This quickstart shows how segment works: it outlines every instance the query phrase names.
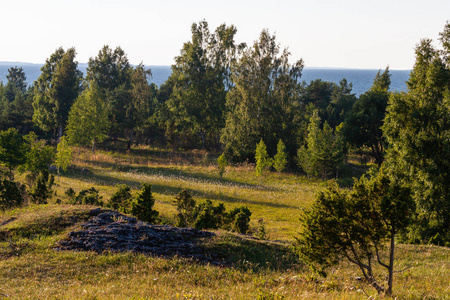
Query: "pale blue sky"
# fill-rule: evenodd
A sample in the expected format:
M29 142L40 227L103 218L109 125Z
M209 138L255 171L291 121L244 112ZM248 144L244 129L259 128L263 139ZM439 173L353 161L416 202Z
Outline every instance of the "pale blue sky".
M127 54L131 63L136 64L142 61L147 65L170 65L184 43L190 39L190 25L205 18L213 31L219 24L235 25L238 31L236 42L252 43L264 28L277 35L277 39L282 47L288 47L292 54L292 61L303 58L307 67L385 68L388 64L392 69L411 69L414 62L414 48L421 38L431 38L437 41L438 34L450 18L450 0L381 0L377 1L351 0L332 1L328 0L309 1L275 0L271 1L263 0L195 0L191 1L173 0L72 0L0 0L0 20L2 28L2 41L0 45L0 61L17 61L42 63L60 46L66 48L74 46L77 50L79 62L87 62L90 57L96 56L101 47L106 44L112 47L121 46Z

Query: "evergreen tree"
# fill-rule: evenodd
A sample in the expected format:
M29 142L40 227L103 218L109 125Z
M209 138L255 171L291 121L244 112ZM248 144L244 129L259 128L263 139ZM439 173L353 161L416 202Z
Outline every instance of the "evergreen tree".
M64 136L63 136L57 146L55 165L57 167L58 177L59 179L60 169L66 171L71 162L73 150L69 147L68 139Z
M440 36L443 49L439 50L434 47L429 39L422 40L416 47L416 61L407 84L409 89L408 93L396 93L390 97L383 129L389 147L387 151L387 161L392 170L407 177L412 189L417 208L416 217L409 233L410 241L421 242L443 243L450 241L450 95L449 85L450 79L450 49L448 41L450 40L450 26L448 22Z
M262 177L265 170L271 167L273 163L267 152L267 149L265 144L263 140L261 139L259 143L257 144L255 157L256 165L255 169L256 175Z
M325 122L322 129L320 129L320 118L318 114L318 110L315 110L308 126L307 145L302 147L298 150L297 157L299 165L307 174L309 176L319 176L323 178L326 178L333 174L337 174L339 164L341 164L344 158L343 149L343 144L342 139L339 133L339 128L335 131Z
M131 214L140 220L151 223L155 222L158 215L159 215L158 211L154 210L153 208L155 200L152 194L151 185L146 183L142 183L142 187L141 191L131 203Z
M26 149L24 141L18 132L18 130L14 128L10 128L5 131L0 131L0 163L9 169L9 176L12 181L14 177L13 169L24 163L26 159Z
M280 173L284 170L288 162L288 156L287 158L286 148L282 140L280 139L277 146L277 152L275 156L274 157L274 162L273 164L275 169Z

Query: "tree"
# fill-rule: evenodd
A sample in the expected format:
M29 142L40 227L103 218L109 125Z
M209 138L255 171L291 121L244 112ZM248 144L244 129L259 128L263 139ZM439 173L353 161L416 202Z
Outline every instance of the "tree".
M178 214L177 215L177 226L180 227L186 227L191 224L194 220L194 211L196 204L196 202L188 191L184 190L183 190L175 197Z
M222 153L218 158L217 160L218 166L219 175L221 179L222 179L224 172L225 174L226 167L228 164L228 162L225 153Z
M358 266L366 281L376 289L378 293L392 294L394 269L395 249L395 239L397 234L406 228L410 221L410 217L413 206L410 189L403 185L401 178L392 178L382 171L378 175L372 174L368 177L363 176L355 182L352 191L341 189L335 184L319 193L311 208L301 215L303 230L296 240L295 247L301 258L315 271L325 276L327 268L338 263L343 258ZM375 264L377 263L387 271L387 286L385 287L377 280ZM385 247L387 241L389 262L383 262L381 252Z
M49 58L41 69L41 74L35 83L33 107L34 107L33 121L43 130L47 132L53 130L55 134L58 129L58 139L62 136L68 117L70 108L81 90L81 83L83 75L78 69L78 64L75 60L76 53L75 48L71 48L66 51L61 46Z
M360 96L358 100L354 104L351 113L345 121L343 132L348 142L355 147L369 147L371 156L379 167L383 161L384 157L385 140L383 134L382 127L390 94L389 90L390 82L390 75L388 66L384 72L378 71L371 88L366 92Z
M77 99L70 111L67 128L67 135L69 144L81 146L92 144L92 152L95 152L95 147L96 143L100 143L107 137L107 133L110 125L108 114L110 108L107 103L105 103L103 96L95 83L91 83L89 87L85 90L82 93Z
M132 106L131 85L132 67L129 62L126 53L120 47L116 47L113 51L109 46L105 45L99 52L97 56L89 59L87 71L86 80L90 85L95 84L98 91L106 105L111 108L108 114L111 125L109 135L114 137L125 136L125 129L129 128L127 123L127 110L129 113Z
M34 132L30 132L28 135L24 136L26 151L25 160L23 164L19 167L19 171L29 171L30 173L28 177L30 181L30 186L32 185L41 172L48 172L48 169L54 160L55 156L55 152L53 146L46 145L46 141L38 138ZM48 181L48 176L44 174L45 180L43 181Z
M274 158L273 164L276 170L280 173L284 170L288 162L288 156L287 158L286 148L282 140L280 139L277 146L277 152Z
M225 145L228 156L235 161L254 160L254 146L261 138L265 141L270 155L274 155L279 138L289 142L286 146L288 153L294 154L297 146L296 141L292 137L296 135L293 119L293 108L292 104L298 97L298 92L301 85L299 81L303 67L303 61L299 60L293 64L289 64L289 58L290 54L287 49L281 50L276 41L275 35L271 35L265 29L260 35L259 40L254 42L253 47L245 49L239 59L233 63L231 69L232 73L231 78L233 83L227 95L226 102L227 115L225 128L222 132L221 141Z
M207 22L203 20L197 24L193 23L191 28L192 36L191 41L184 43L179 55L175 59L176 63L172 67L171 77L176 83L173 87L166 105L170 113L170 118L165 125L177 127L184 133L195 137L202 149L217 147L220 133L224 125L225 98L230 85L230 66L241 46L237 46L234 41L234 37L237 31L234 26L221 25L211 32Z
M7 167L9 171L9 176L12 181L14 177L12 170L25 162L26 158L26 149L24 141L15 128L10 128L5 131L0 131L0 163Z
M60 169L61 169L66 172L67 167L70 165L73 151L72 150L69 146L68 140L67 140L66 136L62 136L64 137L61 137L60 141L57 146L55 165L57 167L58 177L58 181L59 179Z
M255 157L256 165L255 169L256 175L262 177L265 170L271 167L273 163L272 160L268 155L266 146L263 140L261 139L259 143L257 144Z
M155 222L159 214L158 211L154 210L153 208L155 200L152 194L151 185L146 183L142 183L142 188L140 193L138 193L131 203L131 214L140 220L151 223Z
M25 94L27 89L26 76L24 72L22 67L18 67L16 66L8 69L8 73L6 76L8 82L6 86L6 97L9 102L13 102L15 99L17 94Z
M299 166L306 172L308 176L320 176L324 178L328 177L333 174L337 175L339 163L342 163L344 157L342 140L339 131L339 126L335 132L325 121L322 129L320 129L320 118L318 114L318 110L315 110L311 118L308 127L307 145L299 148L297 155Z
M124 121L124 125L128 141L127 149L131 149L131 145L136 131L144 122L149 116L150 105L153 99L152 99L154 95L151 87L148 83L148 80L151 75L151 70L145 68L141 62L132 72L131 81L131 101L125 105L126 113L126 117Z
M443 48L439 50L432 46L432 41L428 39L423 40L415 47L416 61L407 84L409 89L408 93L395 93L390 97L383 129L389 146L386 159L392 171L406 176L412 189L417 209L414 222L409 231L409 240L415 242L428 242L444 244L450 241L450 99L450 49L448 41L450 40L450 25L448 22L440 36Z

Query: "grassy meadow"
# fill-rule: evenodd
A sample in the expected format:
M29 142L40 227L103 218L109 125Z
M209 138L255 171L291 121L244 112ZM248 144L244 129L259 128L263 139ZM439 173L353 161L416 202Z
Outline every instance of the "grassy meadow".
M262 178L256 177L252 165L229 166L222 179L218 175L214 156L203 152L178 153L143 147L126 152L99 151L93 155L87 148L75 153L72 167L56 179L55 195L49 204L28 206L0 213L0 299L361 299L380 298L372 288L354 278L361 276L355 267L344 262L332 270L327 278L321 278L309 271L293 253L290 247L299 229L299 211L311 205L317 191L325 187L326 183L319 180L311 180L297 174L269 172ZM115 191L117 184L126 183L136 192L142 182L150 182L156 200L155 207L160 213L162 223L174 225L176 211L173 198L183 189L189 190L198 203L210 198L215 204L222 202L228 210L238 206L247 206L252 213L250 225L252 233L247 236L217 230L215 238L201 241L207 250L219 254L228 263L221 265L204 264L178 257L162 258L132 253L106 253L59 251L54 249L58 241L88 218L92 206L70 205L64 193L71 186L76 192L95 186L106 202ZM395 274L394 297L401 299L450 299L450 248L433 246L398 245L396 269L405 271ZM346 171L346 177L359 176L364 168L356 165ZM266 239L257 238L261 223L265 225ZM15 178L25 182L25 176L17 174Z

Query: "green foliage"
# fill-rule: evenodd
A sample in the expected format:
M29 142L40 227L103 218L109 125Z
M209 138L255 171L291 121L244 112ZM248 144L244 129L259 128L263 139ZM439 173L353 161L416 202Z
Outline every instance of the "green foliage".
M21 193L19 188L16 182L5 179L1 180L0 181L0 210L4 210L20 206L23 204L24 200Z
M26 154L26 158L24 164L18 169L22 171L27 171L31 172L31 176L32 182L39 175L37 174L47 171L50 166L54 160L55 156L55 152L53 147L46 144L46 140L40 140L34 132L30 132L28 135L24 136L25 144L27 150Z
M176 137L185 136L193 140L191 145L197 145L203 149L215 147L219 147L217 140L224 125L225 99L230 83L230 65L239 50L234 41L234 37L237 31L235 27L222 24L213 33L209 29L208 23L204 20L196 24L192 24L191 30L192 36L191 41L184 43L179 55L175 59L176 63L172 67L171 79L177 83L172 88L165 106L169 113L164 120L167 133Z
M75 60L76 53L75 48L71 48L66 51L60 46L47 60L41 70L41 74L35 83L33 107L34 107L33 121L44 131L52 131L56 132L59 128L58 136L62 137L62 131L66 124L71 106L77 97L81 89L82 72L78 70L78 64Z
M223 178L223 174L225 173L227 165L228 165L228 161L225 153L223 153L218 157L217 161L218 167L218 172L221 179Z
M99 191L93 187L90 187L92 188L81 190L77 196L75 192L73 189L69 188L65 193L71 200L68 202L71 204L88 205L103 206L102 196L99 195Z
M444 241L450 241L450 118L450 92L449 87L450 75L448 43L450 35L450 27L448 23L441 35L443 50L437 49L432 45L432 41L428 39L423 40L416 46L416 61L407 84L409 89L408 93L395 93L390 98L383 129L389 147L387 151L387 161L392 171L406 177L412 189L417 208L414 221L408 234L408 239L412 242L429 243L438 233Z
M322 178L326 178L333 174L336 174L338 166L342 163L344 158L343 149L343 144L342 139L339 133L339 126L336 131L336 132L325 122L322 129L320 129L320 118L317 110L315 110L310 120L308 127L307 147L302 147L298 150L297 157L299 165L309 176L321 176Z
M410 189L403 186L400 180L391 178L382 171L376 176L372 174L370 178L364 176L354 184L352 191L339 189L336 183L332 185L324 191L319 193L316 200L310 209L303 212L301 216L303 231L296 241L295 246L300 256L313 270L326 276L326 269L336 264L343 258L357 265L360 269L365 279L380 293L391 294L393 273L395 238L398 233L406 228L410 221L410 217L413 206ZM375 261L388 270L388 285L385 289L374 274L373 265ZM388 241L390 242L389 251L389 263L383 263L380 252Z
M254 146L261 138L267 143L268 151L272 156L275 152L275 147L279 139L286 141L288 151L291 155L295 153L297 143L295 139L297 128L293 112L298 108L293 105L298 105L298 94L301 84L299 80L303 67L303 61L299 60L293 64L289 64L290 53L286 49L282 50L276 41L275 35L270 35L268 31L264 29L253 46L245 49L240 57L231 65L231 78L233 82L226 97L227 114L225 127L222 132L221 141L225 146L230 158L236 161L254 160Z
M382 127L390 94L388 91L390 83L390 77L389 68L387 68L382 74L378 71L371 89L364 93L359 98L354 104L351 112L345 121L343 132L346 139L352 146L359 148L364 146L370 149L371 156L380 167L384 157L385 140L383 134Z
M177 225L175 226L182 227L186 227L190 225L194 220L194 210L196 205L196 201L192 198L192 196L188 191L184 190L183 190L175 197L176 201L175 203L177 207L178 214L177 215Z
M248 232L251 213L249 209L246 207L239 207L230 211L228 215L229 219L231 222L231 227L233 231L244 234Z
M129 213L132 199L131 190L129 186L125 184L121 184L116 186L117 190L112 196L109 201L108 203L108 207L110 207L115 210L125 213Z
M36 204L46 204L48 199L51 198L53 192L52 187L54 183L54 176L49 174L47 170L42 170L44 171L40 171L39 175L36 180L34 185L28 193L30 197L32 202Z
M69 146L66 136L62 136L64 137L61 137L60 141L57 146L55 165L56 166L58 171L58 176L61 168L65 172L70 164L72 159L72 155L73 151L72 150Z
M224 223L226 217L225 210L223 203L221 203L216 206L213 205L211 200L206 200L206 202L198 204L195 208L193 214L196 220L194 226L197 230L208 229L216 229L221 227Z
M88 88L82 92L73 105L70 111L67 128L67 132L68 140L71 145L92 145L92 150L95 151L95 143L100 143L106 138L110 125L108 116L110 108L106 102L105 104L105 99L96 84L92 82Z
M13 128L9 128L8 130L4 131L0 131L0 163L5 166L9 169L10 177L12 180L13 176L12 170L18 166L25 162L26 157L25 156L26 150L23 139L19 134L17 129Z
M264 171L271 167L273 163L272 159L268 155L266 146L263 140L261 139L259 143L257 144L255 156L256 164L255 169L256 175L262 177L264 173Z
M153 208L155 200L152 194L151 185L146 183L142 183L142 188L140 193L138 193L131 203L131 214L140 220L146 222L153 223L156 221L159 214L158 211L154 210Z
M277 172L281 173L285 168L288 162L288 156L287 158L286 148L282 140L280 139L277 146L277 152L275 156L274 157L273 165Z

